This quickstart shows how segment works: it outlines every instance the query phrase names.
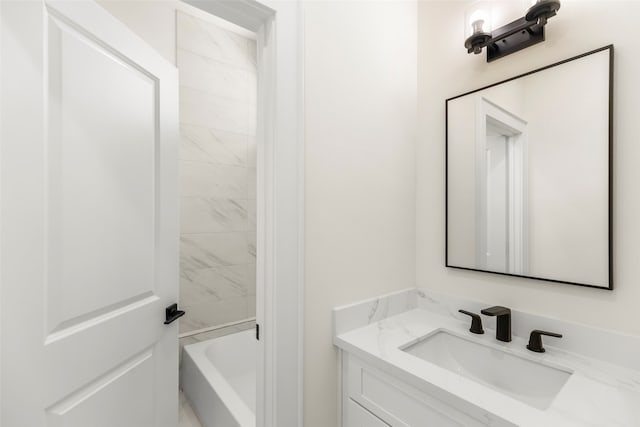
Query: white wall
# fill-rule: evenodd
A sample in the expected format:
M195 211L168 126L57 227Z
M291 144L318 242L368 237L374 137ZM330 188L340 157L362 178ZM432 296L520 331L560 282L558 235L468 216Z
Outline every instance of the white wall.
M628 34L635 26L635 17L640 11L640 2L626 1L580 1L564 0L557 16L551 19L547 28L547 41L489 64L485 60L485 55L468 55L463 47L464 33L462 22L467 1L432 1L419 3L418 71L419 95L419 139L417 149L417 280L419 286L492 304L500 304L526 311L632 333L640 333L640 322L636 320L637 305L640 300L640 267L637 260L640 249L640 194L637 190L637 183L640 179L640 147L637 143L640 125L637 119L637 103L640 96L640 58L637 54L635 39ZM473 272L444 268L444 189L444 170L445 128L444 99L606 45L615 44L614 159L614 258L615 291L609 291ZM497 8L503 3L495 2Z
M255 133L257 114L256 101L257 87L256 42L189 13L177 11L177 63L180 79L180 292L179 303L186 312L179 325L181 335L255 317L256 287L256 143Z
M401 1L319 1L305 3L305 171L305 223L305 320L304 427L329 427L337 424L338 359L332 340L331 310L334 306L408 287L415 286L415 182L414 167L416 112L416 3Z

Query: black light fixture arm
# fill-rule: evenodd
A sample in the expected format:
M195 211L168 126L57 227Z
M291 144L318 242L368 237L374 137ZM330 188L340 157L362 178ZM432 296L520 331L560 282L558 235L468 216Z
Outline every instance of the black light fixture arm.
M473 33L465 42L465 47L468 53L474 53L479 54L483 48L487 47L487 62L491 62L502 57L541 42L545 40L544 26L546 25L548 19L555 16L560 7L560 0L539 0L526 12L525 16L494 30L490 33Z
M535 25L532 25L532 23L524 18L520 18L512 22L497 29L491 33L492 37L491 42L496 43L503 40L508 38L518 33L522 33L522 31L526 31L530 34L535 34L536 32Z

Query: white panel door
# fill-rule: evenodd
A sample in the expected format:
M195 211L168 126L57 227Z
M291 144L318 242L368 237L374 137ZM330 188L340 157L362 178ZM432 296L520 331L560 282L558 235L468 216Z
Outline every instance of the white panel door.
M177 423L177 322L165 326L165 307L177 301L177 147L178 141L177 70L93 1L40 1L2 1L1 100L1 219L2 415L2 427L175 427Z

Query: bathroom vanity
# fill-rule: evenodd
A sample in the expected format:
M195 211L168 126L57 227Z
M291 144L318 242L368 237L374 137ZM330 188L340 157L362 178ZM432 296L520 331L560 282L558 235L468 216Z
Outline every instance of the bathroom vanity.
M483 316L485 334L471 334L469 318L457 312L459 308L479 313L485 304L413 289L356 304L334 309L334 343L340 350L342 427L410 426L414 427L485 426L640 426L640 338L591 328L581 325L513 311L513 338L511 342L497 341L495 335L495 319ZM537 353L526 349L530 331L536 329L554 330L563 333L563 339L545 338L546 353Z

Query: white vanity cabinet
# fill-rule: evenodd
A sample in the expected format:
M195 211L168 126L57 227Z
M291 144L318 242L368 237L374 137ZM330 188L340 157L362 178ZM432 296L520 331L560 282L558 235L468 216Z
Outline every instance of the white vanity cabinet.
M459 306L479 313L486 304L449 297L423 290L407 290L334 309L334 344L339 351L340 365L340 427L580 427L640 426L640 369L640 337L616 333L512 310L516 327L511 342L496 342L493 333L470 336L468 319L460 320L456 314ZM543 355L526 350L530 331L540 326L561 331L568 338L554 342ZM593 341L607 343L606 350L593 345Z
M478 427L487 425L479 420L475 419L437 398L395 378L387 373L369 365L345 351L341 351L342 367L342 427Z
M353 427L389 427L389 425L376 416L371 412L361 406L352 399L348 399L346 403L347 407L345 413L346 420L343 421L343 425Z

